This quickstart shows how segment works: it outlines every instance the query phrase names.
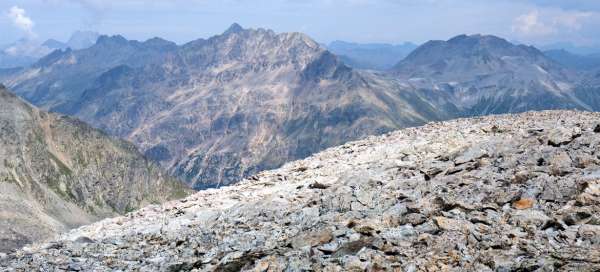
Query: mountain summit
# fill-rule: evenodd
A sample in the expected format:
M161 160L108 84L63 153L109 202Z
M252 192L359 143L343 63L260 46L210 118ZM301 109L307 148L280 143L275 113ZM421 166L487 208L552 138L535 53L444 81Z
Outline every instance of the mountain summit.
M556 77L564 78L564 71L562 67L544 56L542 52L533 47L521 45L515 45L499 37L488 35L459 35L447 41L430 41L417 48L393 69L399 76L413 78L432 78L439 81L441 80L462 82L475 79L475 78L491 74L508 73L519 75L525 72L525 76L535 76L541 74L551 74Z
M461 110L464 115L477 115L495 113L520 112L532 110L555 109L571 109L592 110L600 105L591 104L574 92L578 78L572 73L547 57L533 46L515 45L498 37L486 35L461 35L446 41L430 41L419 47L391 71L396 77L406 80L419 88L442 90L449 96L449 100Z
M240 25L238 23L234 23L222 34L228 35L226 34L238 33L244 31L244 28Z

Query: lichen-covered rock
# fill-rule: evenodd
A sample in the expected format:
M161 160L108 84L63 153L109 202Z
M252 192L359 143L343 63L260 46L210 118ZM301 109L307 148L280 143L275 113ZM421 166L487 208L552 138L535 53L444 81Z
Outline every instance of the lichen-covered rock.
M37 245L0 257L0 266L9 271L80 269L84 271L113 271L117 270L152 271L476 271L598 271L600 267L600 207L598 201L599 166L593 158L583 168L564 162L573 157L596 158L600 153L600 133L594 132L600 113L551 111L458 120L398 131L329 149L304 160L290 163L279 169L261 173L234 186L203 191L187 198L160 206L154 205L119 218L109 219L65 233L55 242ZM548 143L549 134L553 129L568 130L579 127L576 138L558 145Z

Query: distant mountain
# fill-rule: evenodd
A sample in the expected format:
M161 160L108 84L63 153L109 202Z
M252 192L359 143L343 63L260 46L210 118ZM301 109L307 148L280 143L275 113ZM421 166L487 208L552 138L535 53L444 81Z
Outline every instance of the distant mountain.
M37 62L37 57L23 56L9 54L5 52L0 51L0 69L7 69L19 67L25 67Z
M49 39L42 43L42 46L44 46L53 50L60 49L65 49L69 47L66 43L53 39Z
M19 73L25 69L26 68L20 67L16 67L18 68L0 68L0 83L5 81L11 78L15 75Z
M559 50L565 50L574 54L579 55L587 55L600 54L600 45L584 46L579 46L572 43L566 42L560 42L544 45L539 46L540 49L544 51Z
M391 68L405 57L418 46L408 42L400 45L382 44L366 44L352 43L341 41L334 41L327 46L327 49L338 56L348 66L359 69L364 69L379 70L383 71Z
M386 75L355 71L341 63L337 57L301 33L277 33L263 29L245 29L235 24L221 35L193 41L182 46L157 38L142 42L127 40L119 36L101 36L96 44L88 49L58 51L42 59L29 69L20 72L5 81L19 95L46 109L76 116L112 134L133 141L149 157L159 162L173 174L185 179L197 189L230 184L264 169L276 168L287 161L305 157L325 148L368 135L383 133L397 128L422 124L428 121L449 118L455 111L442 98L430 99L436 91L421 92L401 84Z
M544 51L544 54L551 59L564 66L572 69L579 70L592 70L600 67L600 54L594 55L581 55L575 54L563 49L558 50L552 50Z
M70 38L66 43L66 45L70 48L74 50L85 49L90 47L95 44L100 35L99 33L91 31L77 31L72 34Z
M431 41L417 48L388 72L373 72L353 69L344 64L338 57L301 33L277 33L263 29L245 29L235 23L223 34L180 45L158 38L142 42L128 40L120 36L101 36L95 45L87 49L55 51L27 69L12 71L0 78L20 96L45 109L75 116L113 135L129 140L137 145L148 158L158 162L172 174L185 180L197 189L227 185L266 169L275 168L288 161L306 157L325 148L368 135L384 133L396 129L454 117L553 109L600 110L600 96L593 76L575 72L550 59L534 47L513 44L495 36L461 35L446 41Z
M575 89L576 96L585 101L589 104L594 105L593 110L596 111L600 111L600 67L599 67L586 72L584 77L577 85Z
M54 39L50 39L40 44L40 42L36 40L32 40L22 39L9 45L0 48L0 69L14 68L19 67L27 67L33 64L41 58L55 50L63 50L70 48L75 50L89 48L94 44L99 36L99 33L88 31L77 31L73 33L68 42L62 42Z
M49 48L54 50L59 49L64 50L68 48L75 50L84 49L88 48L95 44L100 35L99 33L90 31L75 31L71 36L67 42L63 42L52 39L45 41L42 45Z
M420 88L441 89L450 96L449 100L466 115L475 115L549 109L569 109L592 110L599 106L577 95L574 91L580 79L579 75L550 59L537 49L531 46L515 45L503 39L493 36L472 35L472 36L461 35L446 41L430 41L418 48L392 70L398 78L403 79Z
M0 69L14 68L19 67L24 67L28 66L32 64L40 58L52 51L53 50L45 46L40 45L38 41L25 39L21 39L13 43L5 46L0 50Z
M146 205L184 196L189 192L182 183L167 176L155 165L144 158L133 145L119 140L115 140L75 119L38 110L10 93L0 84L0 171L0 252L19 247L27 243L49 238L60 232L107 217L128 212Z

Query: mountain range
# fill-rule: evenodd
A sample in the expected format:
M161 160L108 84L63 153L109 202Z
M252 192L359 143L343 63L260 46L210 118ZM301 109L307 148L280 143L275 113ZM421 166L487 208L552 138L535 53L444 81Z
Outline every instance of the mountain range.
M340 58L302 33L277 33L264 29L245 29L235 23L222 34L180 45L158 38L142 42L128 40L121 36L101 36L92 47L80 50L57 50L26 69L0 72L0 77L15 93L43 109L74 116L112 135L131 141L150 159L159 163L172 175L179 177L198 189L228 185L267 169L275 168L287 161L304 158L325 148L370 135L381 134L397 129L456 117L550 109L600 110L597 74L577 72L556 62L534 47L514 44L498 37L485 35L461 35L446 41L431 41L420 46L388 71L368 71L347 66Z
M277 33L263 29L245 29L234 25L221 35L194 41L180 46L158 38L143 42L129 41L119 36L101 36L96 44L88 49L58 51L42 59L30 68L10 77L6 82L16 93L42 108L74 116L114 135L132 141L150 158L161 163L172 174L182 178L198 189L230 184L264 169L274 168L286 161L305 157L324 148L372 134L380 134L400 127L420 125L430 120L440 120L452 115L453 109L441 102L428 100L427 93L408 88L384 75L354 70L341 63L337 57L302 33Z
M166 175L157 165L144 158L132 144L120 140L114 139L76 119L39 110L14 95L0 85L0 202L0 252L5 252L32 242L38 242L75 227L94 222L100 219L126 213L141 207L183 197L190 191L183 183Z
M65 49L70 48L74 50L78 50L88 48L95 44L100 34L96 32L90 31L75 31L70 37L67 42L63 42L52 39L46 40L42 45L54 50L59 49Z
M317 231L311 224L299 238L278 245L276 254L268 249L247 257L242 237L230 244L204 233L178 231L192 223L207 227L219 220L234 238L240 233L238 212L259 218L251 207L265 200L284 199L296 202L287 210L303 213L317 204L304 197L317 190L332 189L322 197L338 204L317 209L337 213L344 203L338 196L349 196L352 212L369 210L368 220L378 220L379 209L368 204L375 199L382 173L403 179L415 178L442 184L454 192L437 191L439 198L426 197L431 191L409 191L422 208L437 207L432 213L406 206L412 215L410 224L394 227L421 228L419 234L444 235L457 220L468 226L482 222L478 212L461 204L444 204L447 198L466 193L451 181L456 172L466 181L472 172L517 183L514 195L493 195L501 208L524 205L517 197L537 203L538 192L523 184L532 177L546 198L539 205L554 218L563 218L553 203L570 204L555 193L567 186L570 199L596 199L595 187L556 183L559 177L595 175L596 113L552 112L459 120L443 125L431 124L422 129L406 129L393 141L372 145L373 137L316 156L323 159L295 163L273 172L262 172L351 141L373 135L391 136L391 131L454 118L555 109L600 111L600 68L592 56L583 57L564 51L541 51L532 46L518 45L492 35L460 35L445 41L430 41L409 52L386 45L333 44L326 48L302 33L279 33L266 29L246 29L235 23L221 34L180 45L160 38L137 42L123 37L81 33L67 44L49 39L42 47L55 49L23 67L0 69L0 81L10 88L0 87L0 238L0 253L49 238L68 229L190 194L189 186L197 190L233 185L221 190L210 190L163 208L153 205L127 219L113 219L72 233L87 235L44 247L41 254L65 244L97 244L85 258L118 248L122 254L113 268L127 269L130 252L144 250L164 222L172 222L157 240L196 251L178 251L201 267L239 268L252 265L256 260L305 247L302 236L311 241ZM330 256L346 256L355 239L357 234L388 239L351 222L332 223L324 216L318 223L345 231L333 245L309 244L326 267ZM232 257L222 248L192 256L202 251L178 237L191 235L236 248ZM142 267L175 269L192 265L181 259L158 260L159 266L146 258ZM366 66L349 61L367 56L398 54L398 60ZM286 213L281 219L295 226L322 215L311 213L303 218ZM570 237L574 234L559 222L544 219L544 233L553 228ZM541 217L509 210L510 217L537 221ZM506 261L517 252L483 243L482 248L502 249ZM537 168L536 177L504 170ZM377 249L372 253L395 257L399 249ZM408 196L397 196L397 188L381 198L402 201ZM35 260L15 258L23 268L49 256ZM563 224L581 225L589 221L565 218ZM452 211L459 208L468 212L468 220ZM255 193L264 194L265 198L239 199ZM360 248L375 248L381 244L370 241ZM303 176L303 184L286 183ZM66 251L54 256L72 256L68 246ZM499 269L504 265L499 258L493 265ZM504 136L521 140L503 142ZM258 238L275 236L256 232ZM124 232L113 234L106 227ZM401 153L386 153L388 147ZM481 197L469 191L466 196ZM515 227L511 220L504 227ZM224 215L214 219L214 212ZM367 170L368 177L358 175ZM3 253L0 262L6 264Z
M568 68L581 71L586 71L596 69L600 66L600 54L596 54L584 55L576 54L563 49L558 49L556 50L550 50L544 51L545 55L558 63Z
M353 68L360 69L366 69L384 71L391 69L395 65L407 56L411 52L418 47L417 45L409 42L397 45L373 43L369 44L363 44L340 41L334 41L327 45L326 48L333 53L336 54L343 63Z
M36 40L26 39L21 39L11 44L3 46L0 46L0 69L4 69L22 67L26 67L34 63L54 50L70 48L75 50L88 48L95 43L99 35L98 33L90 31L76 31L71 36L67 42L63 42L52 39L47 40L42 43Z

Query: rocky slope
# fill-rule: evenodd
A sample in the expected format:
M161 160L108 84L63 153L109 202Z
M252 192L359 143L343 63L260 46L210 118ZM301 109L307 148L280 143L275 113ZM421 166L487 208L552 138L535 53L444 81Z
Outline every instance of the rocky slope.
M363 137L453 116L453 108L447 106L443 98L429 99L431 93L420 92L384 75L355 71L342 64L335 56L301 33L277 33L263 29L245 29L235 24L224 33L208 39L200 39L181 46L156 38L145 42L129 41L121 37L100 37L96 45L86 50L56 52L42 60L32 68L11 76L6 82L21 96L43 108L75 116L112 134L132 141L150 158L161 163L169 172L186 180L198 189L229 184L261 170L275 168L287 161L302 158L328 147Z
M31 242L47 238L57 233L104 218L122 214L152 203L158 203L178 197L184 197L188 191L183 184L163 174L159 168L142 157L133 145L109 137L77 120L40 111L10 93L0 84L0 252L19 247Z
M593 110L599 106L574 92L581 79L579 74L565 68L547 57L540 51L534 47L512 44L503 39L493 36L471 35L473 36L461 35L446 41L430 41L418 48L391 71L398 77L419 88L442 90L449 95L449 99L465 116L501 113L521 112L531 110L568 109ZM592 92L588 94L600 98L600 93Z
M117 270L164 271L364 271L599 271L600 260L600 114L563 111L552 111L456 120L407 129L329 149L304 160L286 164L280 169L261 173L234 186L203 191L185 199L160 206L154 205L130 214L73 230L54 242L37 245L0 257L0 265L5 271L56 270L110 271Z

